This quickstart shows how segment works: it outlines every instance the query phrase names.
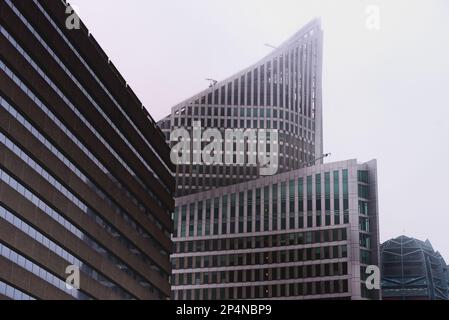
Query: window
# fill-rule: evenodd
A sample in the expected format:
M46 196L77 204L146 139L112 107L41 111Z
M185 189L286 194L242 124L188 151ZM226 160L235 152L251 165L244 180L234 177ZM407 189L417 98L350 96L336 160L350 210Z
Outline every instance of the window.
M202 236L203 234L202 230L203 226L203 202L199 202L197 208L197 220L198 218L197 227L197 236Z
M360 170L356 173L358 173L358 182L369 183L368 180L368 171L364 170Z
M282 182L281 185L281 230L285 230L286 228L286 182Z
M278 185L276 184L275 183L272 187L272 230L277 230L278 228L277 222L278 216Z
M295 228L295 214L294 216L295 208L295 181L290 179L289 184L289 228Z

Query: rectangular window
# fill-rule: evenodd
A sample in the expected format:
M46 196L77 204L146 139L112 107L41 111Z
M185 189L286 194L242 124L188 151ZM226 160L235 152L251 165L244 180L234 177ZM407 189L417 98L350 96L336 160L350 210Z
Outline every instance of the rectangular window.
M233 94L234 98L234 105L238 105L238 101L239 95L238 96L239 86L239 81L240 80L236 79L234 81L234 90Z
M238 224L239 228L237 232L240 233L244 232L243 231L244 215L244 192L240 192L239 195L239 203Z
M214 235L218 235L219 231L218 232L219 224L219 198L215 198L214 201L214 207L213 224L213 233Z
M315 179L316 179L315 183L316 189L316 226L321 226L322 207L321 202L321 174L316 174Z
M181 211L181 237L186 237L186 233L187 213L187 206L182 206Z
M369 183L368 180L368 171L364 170L359 170L358 173L358 182L362 182L367 184Z
M280 72L279 79L279 83L280 89L279 87L280 95L279 101L280 103L280 107L283 108L284 106L283 100L284 98L284 92L283 94L284 86L284 58L282 55L280 58L279 74Z
M298 183L298 228L303 228L304 226L304 199L303 186L304 182L303 178L299 178Z
M361 198L369 199L369 188L368 186L363 184L359 184L358 187L358 197Z
M222 86L220 89L220 104L224 105L225 103L226 105L225 100L226 95L225 90L225 86Z
M198 202L197 213L197 217L198 221L197 226L197 236L202 236L203 234L203 202L201 201L202 202Z
M248 190L247 195L247 232L253 232L252 224L253 212L253 190Z
M285 230L286 228L286 182L282 182L281 185L281 230Z
M331 224L331 216L330 209L331 211L330 204L330 173L328 172L326 173L325 174L325 225L328 226Z
M309 228L313 227L313 210L312 201L313 197L312 190L312 176L308 176L307 179L307 227Z
M205 227L205 234L206 236L210 235L210 231L211 217L211 200L209 199L207 200L206 201L206 210Z
M195 206L193 202L189 207L189 236L192 237L194 236L195 217Z
M232 194L231 196L231 200L230 217L230 232L231 234L235 233L235 226L236 208L236 194Z
M260 233L261 229L261 190L262 189L258 188L256 190L256 213L255 211L256 219L256 224L255 231Z
M342 173L343 179L343 195L348 195L348 170L346 169L344 170L343 171L343 175Z
M240 80L240 105L245 105L245 75L243 75Z
M338 225L339 223L340 225L340 204L339 185L339 171L335 171L333 172L334 192L334 224Z
M276 184L275 183L272 187L272 230L277 230L278 228L277 222L278 216L278 185Z
M289 228L291 229L295 228L295 182L294 180L290 180L289 185L289 208L288 212L289 216Z
M214 92L214 104L217 105L219 104L219 91L217 88Z
M256 67L253 72L253 105L256 106L258 105L258 70Z
M179 208L177 207L175 207L173 216L174 226L173 236L176 237L178 237L178 222Z
M247 94L246 105L251 106L251 100L252 94L251 96L252 82L252 73L250 72L248 72L246 77L247 83L247 88L246 90Z
M227 209L228 201L228 196L226 195L224 195L222 199L222 229L221 234L227 234L227 222L228 216L227 218L228 208Z
M274 106L276 107L278 104L278 82L278 62L277 58L275 58L273 64L273 105Z
M260 95L259 104L260 106L264 106L265 104L265 67L263 64L260 68Z
M365 201L359 200L358 203L359 211L358 209L359 213L359 214L366 215L370 214L368 212L368 203Z
M268 62L267 65L267 91L266 104L267 106L271 106L271 87L272 83L271 66L271 62Z
M343 184L343 215L344 223L349 223L349 208L348 189L348 170L344 169L342 174Z
M264 220L264 231L268 231L269 229L269 187L267 186L268 187L264 187L264 208L263 212Z

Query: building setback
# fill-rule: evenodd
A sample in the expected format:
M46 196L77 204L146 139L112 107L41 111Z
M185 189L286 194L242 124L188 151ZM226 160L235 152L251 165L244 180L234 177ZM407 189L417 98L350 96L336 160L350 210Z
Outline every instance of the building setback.
M364 280L366 266L379 264L379 245L376 160L359 165L355 159L305 168L185 196L176 199L174 240L174 252L171 258L173 267L172 294L174 299L347 299L379 298L379 290L367 290Z
M225 129L277 129L279 134L279 165L278 172L285 172L300 168L323 154L321 81L322 67L322 31L319 19L310 22L267 56L253 65L220 82L213 84L207 89L173 107L170 115L158 122L166 137L167 142L170 143L170 132L176 128L185 128L191 132L194 121L200 121L203 129L212 128L218 129L223 133ZM177 165L176 177L177 197L255 179L260 176L259 165L185 165Z
M389 240L381 245L382 293L383 299L388 300L449 300L449 269L440 253L434 250L428 239L424 242L416 239L404 236L402 236Z
M81 29L66 29L66 6L63 1L38 0L22 1L0 1L0 266L0 299L167 299L170 294L169 277L171 273L169 258L172 247L170 236L173 230L171 215L173 211L175 185L169 153L163 134L85 26L81 22ZM66 289L66 268L71 265L80 268L80 289Z

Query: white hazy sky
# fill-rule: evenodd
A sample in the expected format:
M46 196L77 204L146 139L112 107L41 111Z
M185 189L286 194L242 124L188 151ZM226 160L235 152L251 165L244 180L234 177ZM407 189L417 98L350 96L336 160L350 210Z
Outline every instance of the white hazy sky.
M449 0L233 0L221 1L193 0L148 1L138 0L73 0L72 4L79 8L80 16L125 78L156 120L168 115L172 106L206 88L208 84L204 78L223 79L254 63L271 51L264 44L279 45L314 17L321 17L324 36L323 102L324 114L324 150L332 153L331 161L357 158L362 161L378 158L381 241L404 234L423 240L428 238L449 263L449 67ZM367 5L377 5L380 10L380 31L366 29Z

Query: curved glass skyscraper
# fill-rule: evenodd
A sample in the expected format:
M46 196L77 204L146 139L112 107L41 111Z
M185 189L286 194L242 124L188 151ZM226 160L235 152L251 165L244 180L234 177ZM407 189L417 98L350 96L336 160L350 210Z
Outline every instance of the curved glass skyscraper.
M216 128L222 131L229 128L251 129L277 129L279 133L279 173L301 168L304 164L322 155L323 150L322 137L322 110L321 87L322 52L322 33L320 20L313 20L262 60L230 77L212 85L207 89L173 107L170 115L158 123L166 135L167 142L172 128L185 128L190 132L195 121L201 121L202 128ZM231 165L227 166L177 165L177 195L181 196L251 180L259 177L259 166Z

